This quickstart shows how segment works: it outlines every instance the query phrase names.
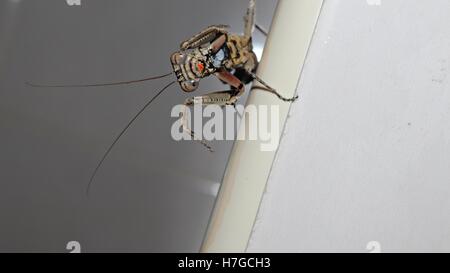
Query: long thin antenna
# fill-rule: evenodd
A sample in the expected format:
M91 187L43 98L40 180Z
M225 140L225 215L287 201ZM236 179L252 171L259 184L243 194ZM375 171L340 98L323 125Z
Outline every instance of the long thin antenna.
M265 36L267 37L268 35L268 31L265 29L260 25L256 23L255 26L255 28L259 31Z
M59 88L68 87L72 88L79 87L93 87L108 86L123 85L137 83L142 82L159 79L167 77L173 74L173 72L168 73L163 75L150 77L142 79L137 80L125 81L109 83L89 84L83 84L77 85L79 84L73 85L50 85L38 84L27 82L25 83L28 85L33 87L52 88Z
M96 167L91 177L87 188L86 193L88 196L93 181L98 171L109 154L115 145L119 140L136 120L147 108L153 101L167 89L177 81L172 81L172 82L168 84L163 88L144 105L141 109L128 123L124 128L117 136L109 147Z

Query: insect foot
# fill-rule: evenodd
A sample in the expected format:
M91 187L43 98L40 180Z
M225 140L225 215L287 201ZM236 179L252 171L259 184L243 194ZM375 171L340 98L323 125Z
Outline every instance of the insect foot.
M284 101L287 102L296 102L294 101L298 100L299 96L297 95L291 98L287 98L280 96L279 98Z

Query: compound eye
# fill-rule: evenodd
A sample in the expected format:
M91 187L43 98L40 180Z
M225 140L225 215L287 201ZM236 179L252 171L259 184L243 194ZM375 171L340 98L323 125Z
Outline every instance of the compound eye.
M203 74L205 71L206 66L204 62L200 61L199 62L195 64L195 71L196 69L198 73Z
M200 63L197 63L197 70L202 73L204 71L205 67L205 66L202 62L198 62Z

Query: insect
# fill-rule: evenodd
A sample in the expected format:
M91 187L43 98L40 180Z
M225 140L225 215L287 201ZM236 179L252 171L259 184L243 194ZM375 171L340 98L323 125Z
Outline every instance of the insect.
M163 75L137 80L109 83L74 85L46 85L26 83L34 87L90 87L123 85L159 79L174 75L176 76L176 80L169 83L152 97L136 114L116 137L103 155L92 174L87 189L87 195L97 173L115 145L135 121L154 101L160 95L172 85L178 83L183 91L189 93L198 89L200 80L207 77L214 76L225 84L229 85L230 89L211 93L186 99L184 103L185 109L195 104L225 106L230 105L234 106L239 98L245 91L245 85L256 79L262 85L259 89L273 93L280 99L287 102L295 101L298 97L285 98L255 74L258 64L257 57L253 50L252 33L255 28L264 33L263 29L255 24L255 0L249 0L249 5L244 18L244 31L242 35L230 33L227 25L215 25L208 27L199 33L181 43L180 49L170 56L170 60L173 71ZM186 110L183 115L183 129L194 138L194 132L187 126L186 115ZM212 151L211 147L205 142L200 140L203 146Z
M224 83L229 85L231 89L222 91L214 92L205 95L188 98L184 103L186 108L195 104L209 105L212 104L221 106L234 105L239 98L245 91L245 85L255 79L264 86L264 90L271 92L278 96L281 100L289 102L293 101L298 97L290 98L286 98L282 96L273 88L266 83L255 74L257 68L258 62L256 55L253 51L252 34L255 27L255 0L250 0L248 9L244 19L245 24L243 35L229 33L227 25L215 25L208 27L199 33L181 43L180 50L172 54L170 60L178 82L182 90L186 92L192 92L198 89L200 80L213 75ZM183 116L183 129L194 138L194 132L187 126L186 113ZM206 142L200 141L208 150L213 151Z

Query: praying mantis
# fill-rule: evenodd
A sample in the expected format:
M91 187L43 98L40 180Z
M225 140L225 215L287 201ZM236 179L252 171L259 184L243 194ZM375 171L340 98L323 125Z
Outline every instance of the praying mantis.
M216 25L210 26L181 43L179 50L170 55L170 62L172 66L172 71L163 75L150 77L144 79L107 83L72 85L47 85L28 83L31 87L50 88L89 87L110 86L131 84L164 78L174 75L176 79L165 86L150 99L133 117L114 139L104 154L91 175L87 189L87 195L98 171L116 144L131 126L152 103L166 90L177 82L183 92L191 93L198 89L201 79L213 76L231 88L226 90L213 92L204 95L187 98L183 104L186 109L196 104L205 105L234 106L245 91L245 85L255 80L262 85L259 89L273 93L281 100L287 102L294 102L299 97L286 98L255 74L259 62L253 49L252 36L255 28L264 33L264 29L255 23L255 14L256 0L250 0L244 19L244 29L243 34L230 33L228 25ZM194 138L195 133L187 126L186 110L183 115L183 130ZM200 140L202 145L212 152L212 148L204 141Z

